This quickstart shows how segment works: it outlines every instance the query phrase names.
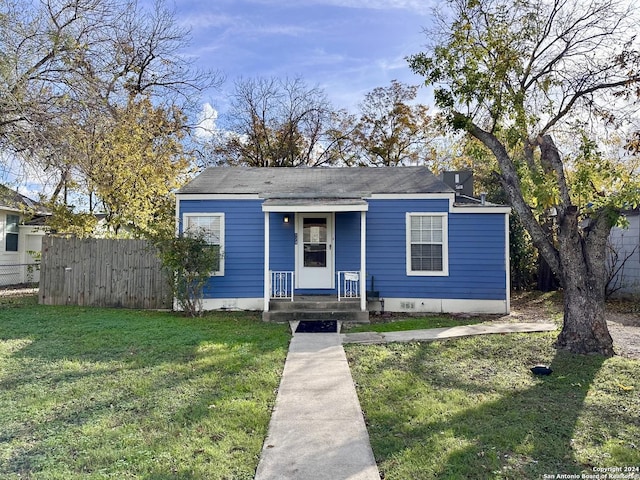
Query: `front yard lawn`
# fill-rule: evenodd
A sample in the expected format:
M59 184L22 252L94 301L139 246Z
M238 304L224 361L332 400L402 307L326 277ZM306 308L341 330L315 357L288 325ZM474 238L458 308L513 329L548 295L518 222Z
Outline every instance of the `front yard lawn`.
M288 326L263 323L255 313L213 313L199 319L187 319L171 313L73 307L40 307L32 297L25 299L0 299L0 479L161 478L252 480L266 433L290 338ZM557 351L551 346L558 332L540 334L490 335L427 343L345 346L379 468L385 480L456 479L536 479L596 473L595 467L640 467L640 360L576 356ZM431 328L472 323L482 320L436 316L379 324L381 329ZM528 369L538 363L550 364L555 373L547 377L535 377Z
M30 478L63 479L84 478L150 478L253 479L268 425L290 338L288 326L262 323L257 315L240 313L211 314L199 319L187 319L171 313L72 307L47 307L38 305L32 297L25 300L0 299L0 478Z
M640 361L618 357L609 359L595 356L577 356L555 350L552 346L558 333L490 335L427 343L392 344L371 346L351 345L345 346L377 462L385 480L454 479L519 479L568 478L556 475L596 475L595 467L638 468L640 463ZM554 372L549 377L535 377L528 368L539 363L550 364ZM640 473L632 471L637 479Z

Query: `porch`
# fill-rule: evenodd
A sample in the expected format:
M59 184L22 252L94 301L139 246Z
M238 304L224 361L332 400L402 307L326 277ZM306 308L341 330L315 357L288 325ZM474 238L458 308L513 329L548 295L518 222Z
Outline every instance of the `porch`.
M262 207L264 218L264 274L263 319L268 321L319 320L335 319L339 315L344 321L369 322L366 299L366 262L366 214L369 204L361 198L298 198L276 199L272 198L264 201Z
M295 295L295 271L270 271L269 308L263 311L263 320L274 322L309 321L318 321L335 320L344 322L369 323L369 311L362 307L363 299L366 306L366 283L361 281L361 271L339 271L336 275L337 294L331 295L311 295L301 294Z

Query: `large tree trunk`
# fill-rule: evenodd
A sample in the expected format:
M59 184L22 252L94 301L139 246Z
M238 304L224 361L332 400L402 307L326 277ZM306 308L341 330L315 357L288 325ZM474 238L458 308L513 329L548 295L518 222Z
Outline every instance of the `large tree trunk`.
M578 225L578 208L572 203L561 160L551 137L547 135L537 139L535 144L541 148L541 160L547 172L555 172L559 191L560 204L557 208L557 246L552 242L524 198L516 168L505 147L492 133L483 130L459 113L456 120L493 152L500 166L500 181L512 205L536 246L564 287L564 320L562 330L556 342L556 347L575 353L614 356L613 343L605 320L605 260L606 244L616 212L604 210L591 212L588 225Z
M561 277L564 289L564 320L562 330L556 342L556 347L580 354L601 354L608 357L614 355L613 342L608 330L605 317L605 295L606 269L605 265L606 241L610 228L605 213L595 214L581 234L578 224L578 207L570 207L559 215L559 223L558 246L561 264Z
M537 279L536 277L537 290L544 292L549 292L557 290L559 286L559 282L551 267L543 255L539 253L537 261ZM548 216L544 220L540 222L542 227L546 233L548 238L552 239L554 235L553 230L553 221L552 217Z
M614 355L613 343L606 324L604 302L604 295L593 291L588 281L578 277L567 278L564 293L564 318L562 330L556 341L556 347L578 354L599 354L609 357Z

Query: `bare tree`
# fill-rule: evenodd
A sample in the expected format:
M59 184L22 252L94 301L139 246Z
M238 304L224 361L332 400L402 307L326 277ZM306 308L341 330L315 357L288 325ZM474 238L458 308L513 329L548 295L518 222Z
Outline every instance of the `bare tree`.
M605 292L607 299L625 287L625 268L628 262L635 254L640 246L636 245L629 251L624 251L621 245L615 244L610 239L607 243L606 276Z
M239 79L235 84L226 132L214 138L213 154L215 163L260 167L275 166L316 166L334 162L332 147L337 141L332 130L336 114L325 93L319 87L310 87L300 78L282 80L261 77L252 79Z

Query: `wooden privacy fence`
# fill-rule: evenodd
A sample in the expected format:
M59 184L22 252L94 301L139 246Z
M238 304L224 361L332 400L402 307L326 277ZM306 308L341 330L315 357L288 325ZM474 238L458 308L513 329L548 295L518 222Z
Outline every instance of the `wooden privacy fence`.
M156 248L144 240L98 239L83 239L48 236L43 239L40 279L39 300L41 304L52 305L70 305L134 308L148 309L171 308L172 300L167 278L157 254Z

